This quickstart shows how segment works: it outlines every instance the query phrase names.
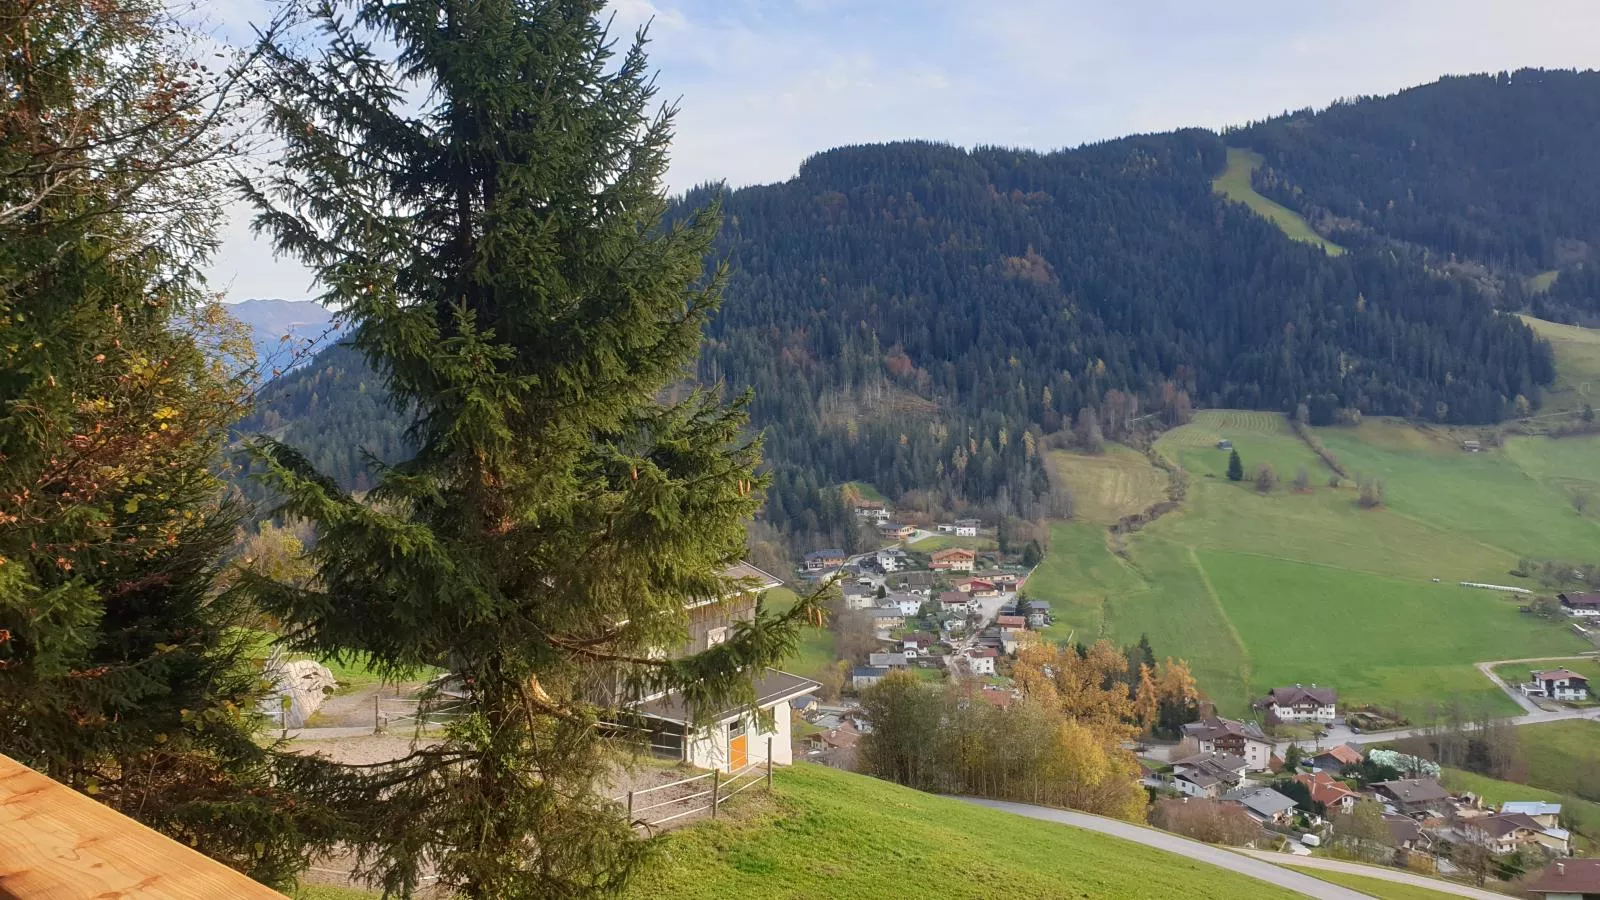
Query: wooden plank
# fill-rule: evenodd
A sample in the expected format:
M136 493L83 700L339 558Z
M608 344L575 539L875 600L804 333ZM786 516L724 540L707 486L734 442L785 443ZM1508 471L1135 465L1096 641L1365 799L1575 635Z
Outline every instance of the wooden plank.
M81 900L85 898L125 898L141 900L208 900L213 897L243 900L285 900L284 896L215 861L135 821L0 754L0 900Z

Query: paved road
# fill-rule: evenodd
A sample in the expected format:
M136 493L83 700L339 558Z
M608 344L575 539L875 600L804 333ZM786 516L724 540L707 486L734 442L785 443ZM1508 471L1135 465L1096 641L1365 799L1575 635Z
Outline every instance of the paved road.
M1507 900L1507 895L1390 868L1371 866L1320 857L1291 857L1285 854L1246 849L1239 852L1258 859L1301 867L1333 871L1422 887L1441 893L1481 900Z
M1367 895L1250 857L1240 855L1223 848L1194 841L1169 833L1116 820L1061 809L979 798L959 797L963 801L1031 818L1060 823L1118 837L1242 874L1318 900L1371 900Z

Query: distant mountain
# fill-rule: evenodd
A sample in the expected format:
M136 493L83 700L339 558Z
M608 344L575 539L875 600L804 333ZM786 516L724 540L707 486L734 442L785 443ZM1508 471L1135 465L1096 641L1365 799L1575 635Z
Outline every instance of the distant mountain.
M334 343L338 335L331 312L313 301L294 301L278 299L252 299L228 306L228 311L251 330L251 341L256 353L256 368L262 380L269 380L307 362L318 352Z
M1364 412L1456 424L1492 423L1539 399L1555 375L1551 348L1512 314L1543 303L1579 312L1598 308L1591 248L1600 245L1600 156L1592 152L1600 119L1600 73L1526 72L1447 79L1390 97L1344 102L1219 134L1199 129L1133 137L1052 153L914 142L839 148L815 155L788 181L727 192L716 255L731 265L723 307L708 328L698 379L754 390L753 421L765 431L774 484L764 515L799 541L840 547L853 521L830 485L868 481L893 498L1028 518L1041 515L1051 489L1040 449L1095 431L1119 440L1138 422L1182 420L1191 405L1294 411L1303 403L1314 425ZM379 384L349 355L291 375L274 398L263 397L260 424L281 429L301 415L321 422L298 429L308 442L339 442L322 454L341 482L359 484L354 448L403 453L398 422L358 437L350 428L395 414L363 395ZM1232 146L1263 155L1252 185L1349 250L1332 257L1212 190ZM698 189L674 208L679 216L711 199Z

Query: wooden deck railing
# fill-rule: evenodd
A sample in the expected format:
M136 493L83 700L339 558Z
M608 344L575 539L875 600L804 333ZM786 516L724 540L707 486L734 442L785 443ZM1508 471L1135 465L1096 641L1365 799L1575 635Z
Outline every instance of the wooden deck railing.
M119 813L0 754L0 900L83 900L87 898L121 898L125 900L285 900L283 895Z

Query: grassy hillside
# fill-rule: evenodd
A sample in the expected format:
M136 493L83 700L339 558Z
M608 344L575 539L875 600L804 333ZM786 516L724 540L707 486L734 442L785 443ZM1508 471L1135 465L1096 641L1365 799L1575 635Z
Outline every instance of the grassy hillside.
M1556 381L1545 393L1541 414L1581 409L1585 403L1600 404L1600 330L1554 323L1523 314L1522 319L1541 337L1551 342L1556 352Z
M833 664L837 660L832 634L827 628L808 628L802 632L800 643L796 653L782 665L785 670L799 675L814 678L823 670ZM772 605L776 612L787 611L798 599L795 593L786 586L769 590L765 596L765 602Z
M1442 783L1455 792L1470 791L1484 798L1486 804L1497 805L1509 801L1543 801L1563 804L1563 815L1569 817L1583 838L1578 841L1579 849L1585 852L1592 852L1597 837L1600 837L1600 803L1584 800L1573 795L1512 782L1493 779L1466 771L1446 768L1443 772Z
M1569 720L1524 727L1517 731L1526 764L1526 776L1522 779L1533 786L1589 798L1600 798L1600 722L1589 720Z
M1074 520L1108 525L1127 515L1135 514L1164 499L1168 477L1139 452L1121 445L1109 445L1103 454L1094 456L1057 451L1050 454L1049 459L1053 474L1063 480L1071 493L1074 503Z
M775 798L754 790L726 819L673 832L662 839L659 859L625 895L631 898L722 898L754 894L771 899L824 897L889 898L916 896L1040 898L1044 897L1137 898L1180 895L1189 898L1260 898L1295 896L1240 875L1101 835L1016 816L918 792L866 777L803 763L777 773Z
M1159 439L1156 449L1190 471L1190 489L1182 508L1127 539L1119 557L1102 527L1092 522L1059 523L1053 528L1050 552L1027 592L1056 604L1051 637L1090 640L1102 636L1127 644L1148 633L1158 653L1188 657L1204 689L1228 712L1242 712L1249 698L1277 684L1314 682L1337 687L1347 701L1394 704L1415 713L1452 695L1485 709L1514 714L1518 709L1470 665L1473 661L1573 653L1587 647L1561 626L1522 615L1513 596L1461 588L1457 581L1507 582L1519 556L1590 558L1600 544L1600 522L1575 510L1567 494L1593 480L1600 495L1600 440L1516 438L1503 449L1469 455L1460 450L1458 435L1375 419L1357 428L1318 430L1350 471L1370 472L1386 480L1388 503L1382 509L1361 509L1354 485L1329 486L1330 471L1276 414L1209 410ZM1268 496L1225 478L1228 453L1215 447L1221 438L1232 440L1250 474L1261 462L1274 466L1282 486ZM1301 466L1309 473L1310 490L1296 493L1288 486Z
M1345 252L1344 248L1324 238L1315 232L1301 215L1258 193L1251 184L1251 173L1262 164L1263 158L1259 153L1237 148L1228 148L1226 170L1213 181L1213 189L1235 202L1242 203L1259 215L1273 222L1290 238L1320 246L1331 255L1339 255Z

